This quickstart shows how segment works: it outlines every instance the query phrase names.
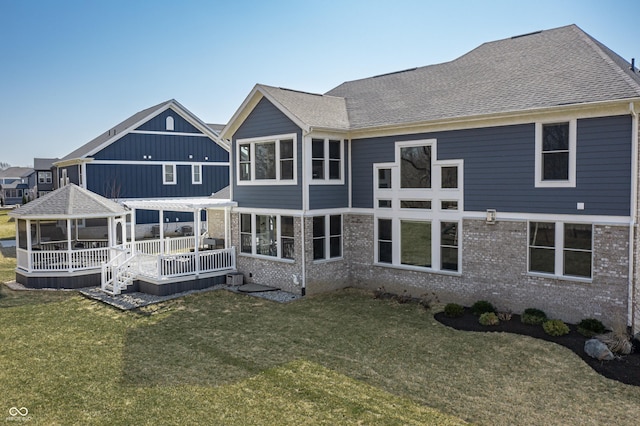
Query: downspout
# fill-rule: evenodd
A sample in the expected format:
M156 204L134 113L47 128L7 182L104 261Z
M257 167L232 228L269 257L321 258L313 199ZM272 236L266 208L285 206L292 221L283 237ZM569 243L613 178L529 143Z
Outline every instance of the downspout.
M306 237L305 239L306 229L305 224L306 214L308 207L308 191L306 175L307 176L305 141L306 134L302 133L301 149L302 167L301 166L302 174L301 178L302 186L302 204L301 227L301 242L302 246L301 259L302 264L301 269L301 295L306 296Z
M628 322L631 326L634 333L639 331L634 329L635 325L635 313L634 304L638 302L635 299L635 290L636 284L634 276L635 272L634 264L635 262L635 235L637 223L636 222L638 203L638 127L638 115L635 110L634 103L630 101L629 108L632 119L632 179L631 186L632 190L631 199L631 218L629 232L629 260L628 299Z

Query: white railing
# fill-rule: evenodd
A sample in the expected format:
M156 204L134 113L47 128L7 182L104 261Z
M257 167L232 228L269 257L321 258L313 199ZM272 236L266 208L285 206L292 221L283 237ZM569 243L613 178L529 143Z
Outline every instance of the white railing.
M101 268L101 286L102 290L108 293L116 295L121 293L122 289L126 288L130 284L131 284L137 275L137 271L135 259L128 250L116 250L120 252L108 263L104 263Z
M168 254L175 253L183 253L188 252L195 247L196 237L194 236L185 236L187 237L165 238L164 241L158 239L137 241L135 243L135 253L153 254L154 255L162 253Z
M136 256L138 260L138 273L142 276L159 280L168 278L229 270L235 270L236 266L235 259L235 248L231 248L218 250L210 250L197 253L187 253L156 256L142 253L138 253Z
M104 248L109 247L109 240L73 240L72 243L74 249ZM36 245L40 247L39 248L45 251L64 250L68 249L68 240L63 240L61 241L51 241L41 242Z
M109 248L91 248L93 249L72 250L71 252L62 250L52 250L32 251L30 262L29 259L28 251L22 249L17 251L17 266L23 269L34 271L52 271L75 270L93 269L100 268L103 263L108 261L109 257Z

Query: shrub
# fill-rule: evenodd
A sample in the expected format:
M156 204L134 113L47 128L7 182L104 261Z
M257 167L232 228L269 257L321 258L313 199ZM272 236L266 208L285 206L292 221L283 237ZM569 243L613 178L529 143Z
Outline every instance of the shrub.
M409 293L408 293L405 289L401 295L395 295L394 298L398 303L403 304L411 302L413 299Z
M569 327L562 321L557 319L552 319L544 322L543 324L543 328L546 333L552 336L560 336L568 334L570 331Z
M493 312L485 312L480 315L479 319L479 323L486 326L498 325L500 321L499 320L497 315Z
M546 314L541 310L533 308L526 308L521 317L521 322L526 324L537 325L543 324L547 319Z
M602 322L596 319L592 318L588 318L582 320L577 326L577 331L582 335L586 337L593 337L597 335L602 334L606 331L606 329Z
M459 317L463 316L464 312L464 308L460 305L455 303L448 303L444 308L444 312L445 316L453 318Z
M502 321L510 321L512 317L512 312L509 310L505 311L502 311L497 314L499 320Z
M474 315L479 316L484 313L491 312L495 312L495 308L491 303L487 301L482 300L476 302L472 305L471 310Z
M418 303L426 310L430 310L431 309L433 304L436 303L440 303L436 294L432 292L431 294L426 293L420 296L419 299Z
M614 353L618 354L627 355L631 353L633 349L632 337L625 324L618 324L613 326L613 331L596 337L597 339L606 344L609 349Z

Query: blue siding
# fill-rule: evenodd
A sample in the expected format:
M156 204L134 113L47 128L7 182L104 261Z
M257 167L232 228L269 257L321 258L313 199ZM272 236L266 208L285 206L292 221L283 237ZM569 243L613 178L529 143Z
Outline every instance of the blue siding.
M297 209L302 209L302 136L301 129L267 100L263 98L256 106L233 136L233 148L235 157L235 140L240 139L292 133L297 134L297 167L298 185L282 185L236 186L235 163L231 164L232 170L234 200L238 202L238 206L243 207Z
M466 211L482 211L493 208L504 212L605 215L629 216L630 212L631 170L631 119L628 115L602 118L578 120L577 139L577 175L576 188L534 188L535 129L533 124L367 139L354 141L352 148L353 161L353 207L371 208L373 204L373 163L394 161L394 142L400 141L435 138L438 142L438 159L464 159L464 198ZM585 203L585 210L576 210L577 202Z
M163 172L161 164L135 165L87 164L87 189L109 198L131 198L188 197L207 196L218 191L228 185L228 168L224 166L211 166L203 165L202 170L202 184L192 185L191 165L176 165L177 185L163 185Z
M311 210L318 209L343 208L348 207L348 166L349 162L348 155L348 141L345 141L344 146L344 150L342 154L343 162L343 170L341 171L345 174L344 185L309 185L309 207Z
M174 132L195 133L201 133L198 129L191 124L176 112L170 108L141 125L136 130L162 131L166 131L166 117L171 115L174 119Z
M144 161L145 156L151 156L151 161L223 162L229 162L229 153L214 141L207 137L176 135L164 135L129 133L92 156L97 160L117 160ZM190 154L194 158L189 158Z

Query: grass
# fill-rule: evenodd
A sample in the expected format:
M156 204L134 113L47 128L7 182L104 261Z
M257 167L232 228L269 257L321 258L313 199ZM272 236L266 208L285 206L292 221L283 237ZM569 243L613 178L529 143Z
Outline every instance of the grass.
M8 214L10 210L2 209L0 212L0 240L9 239L15 239L15 222L8 222L12 218Z
M153 424L460 424L466 421L482 424L635 424L639 414L640 389L600 377L570 351L558 345L521 336L462 332L444 327L419 305L376 299L366 292L347 290L282 304L221 291L193 295L134 312L122 312L68 292L56 293L57 301L47 292L13 292L6 289L0 305L0 410L26 406L34 422L46 424Z

